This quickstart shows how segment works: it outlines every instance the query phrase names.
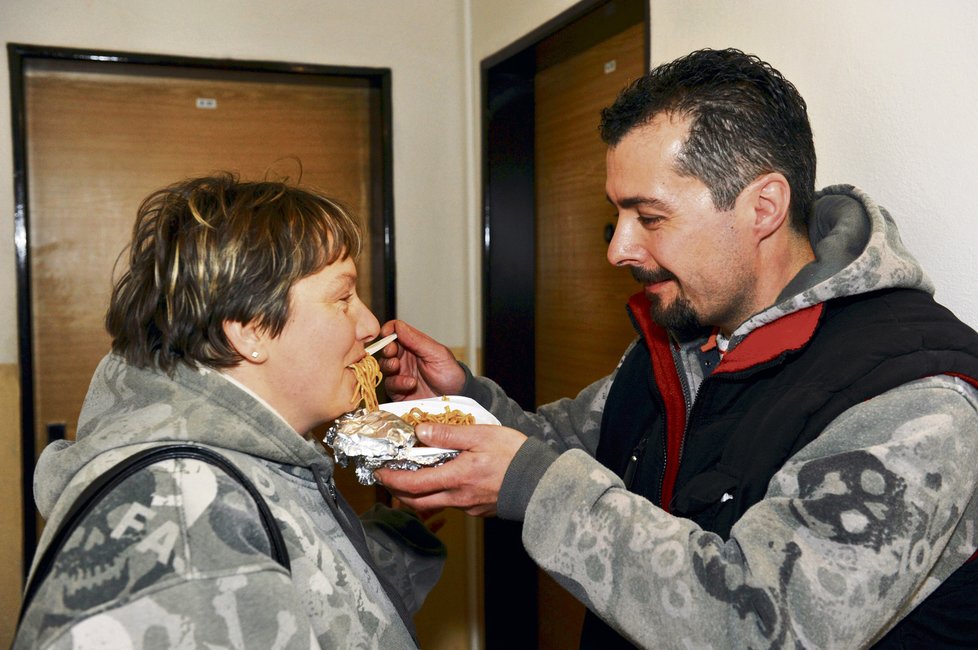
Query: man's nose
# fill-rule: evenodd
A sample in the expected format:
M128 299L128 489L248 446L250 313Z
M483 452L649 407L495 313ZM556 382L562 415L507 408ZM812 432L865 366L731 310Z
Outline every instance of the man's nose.
M619 218L614 228L607 250L607 259L613 266L642 265L645 256L641 247L637 245L632 231L627 221Z

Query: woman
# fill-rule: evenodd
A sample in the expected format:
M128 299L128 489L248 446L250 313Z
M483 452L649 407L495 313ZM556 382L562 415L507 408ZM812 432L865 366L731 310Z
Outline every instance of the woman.
M56 553L22 620L15 647L81 647L101 643L116 647L416 647L410 618L440 573L445 549L414 517L377 507L361 523L337 493L332 478L333 465L321 446L302 435L352 409L357 382L349 366L364 357L364 345L378 335L379 323L357 294L355 259L361 250L361 234L351 217L329 198L278 182L243 182L225 174L187 181L152 194L140 207L130 248L129 266L114 287L106 321L113 348L96 370L79 419L77 441L49 444L36 466L35 491L38 508L47 521L41 551L82 491L113 466L143 450L190 444L206 458L176 454L114 479ZM274 522L263 526L262 505L266 503ZM274 553L283 540L286 559Z

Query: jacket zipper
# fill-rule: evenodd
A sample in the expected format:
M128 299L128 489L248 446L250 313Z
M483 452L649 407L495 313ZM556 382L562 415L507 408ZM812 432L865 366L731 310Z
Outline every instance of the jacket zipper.
M646 434L639 442L633 450L631 454L623 476L623 482L626 488L630 489L633 483L639 460L640 460L649 441L650 434Z
M673 461L678 465L681 461L692 412L695 405L695 396L691 394L691 391L683 364L678 352L670 346L674 365L681 385L684 402L685 412L684 428L681 435L677 458ZM662 468L658 488L658 501L664 509L669 510L669 504L664 503L664 483L669 460L667 455L668 441L665 441L662 456ZM668 431L668 425L665 430Z
M345 502L341 504L331 472L328 478L324 480L322 470L317 467L311 467L315 481L319 487L319 491L341 529L355 549L372 572L406 627L415 643L420 648L413 620L400 595L386 575L379 571L368 547L366 536L360 523L352 509L346 513L344 506L349 507Z

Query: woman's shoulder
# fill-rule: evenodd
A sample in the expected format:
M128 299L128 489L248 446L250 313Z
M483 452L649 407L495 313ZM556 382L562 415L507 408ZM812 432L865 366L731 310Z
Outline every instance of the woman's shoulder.
M109 618L117 623L134 615L137 623L145 618L147 609L157 608L162 616L175 606L192 619L211 617L222 593L248 589L248 582L261 582L263 588L289 583L288 570L273 558L272 540L263 525L255 497L240 480L220 467L199 458L170 457L155 461L115 479L88 509L78 513L70 530L54 539L62 542L37 590L24 624L29 628L31 617L43 616L45 623L38 628L68 629L93 616L116 612Z

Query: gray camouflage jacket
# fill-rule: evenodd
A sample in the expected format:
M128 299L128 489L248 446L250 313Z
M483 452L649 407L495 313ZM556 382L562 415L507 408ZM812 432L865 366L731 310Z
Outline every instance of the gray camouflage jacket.
M408 611L415 612L440 574L445 549L415 518L379 508L362 522L373 570L344 531L330 505L333 463L319 444L303 439L276 414L216 371L179 366L172 378L154 370L133 368L118 356L108 355L96 370L79 421L77 441L49 444L38 462L34 480L36 502L47 523L36 558L40 555L62 517L83 488L118 461L148 447L187 442L207 447L225 456L252 481L266 501L283 536L291 561L291 575L271 558L268 534L263 530L255 503L238 481L204 461L184 459L163 461L132 475L106 496L71 536L26 613L15 648L75 648L104 642L107 647L152 648L199 647L269 648L415 648L417 643L376 575L383 575Z
M737 584L726 584L727 591L787 593L785 609L776 614L786 629L780 647L854 648L868 646L907 613L975 552L978 536L978 392L970 384L945 375L912 382L850 409L831 423L817 439L787 461L770 482L766 496L739 519L727 541L687 520L669 515L644 498L626 491L620 478L593 459L613 373L570 397L542 406L534 413L524 412L491 381L469 375L463 393L478 400L504 423L531 436L509 466L498 498L499 517L524 521L523 544L537 563L592 610L640 647L697 648L768 647L771 643L759 618L737 603L711 597L707 576L699 577L693 567L720 563L710 575L736 576ZM834 186L819 192L811 233L817 260L803 269L784 291L776 304L749 319L730 338L733 347L756 327L828 299L892 287L910 287L932 292L932 285L903 245L890 215L856 187ZM904 512L921 519L907 529L926 532L922 539L893 537L879 550L836 544L821 530L804 527L791 513L792 506L805 510L797 479L808 463L859 450L869 451L894 473L907 477ZM676 359L692 387L690 403L702 378L694 357L700 345L684 346ZM793 563L783 550L804 548L791 573L783 571ZM863 488L872 496L872 476ZM858 525L859 513L854 511L851 525Z

